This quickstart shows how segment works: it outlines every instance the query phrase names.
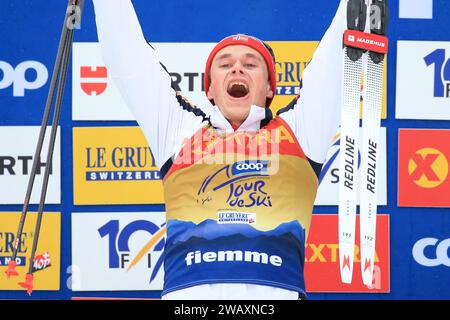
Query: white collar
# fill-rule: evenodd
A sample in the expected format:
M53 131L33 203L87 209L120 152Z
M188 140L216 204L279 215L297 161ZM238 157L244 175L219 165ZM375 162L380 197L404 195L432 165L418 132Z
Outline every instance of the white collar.
M267 115L267 111L266 108L260 107L252 104L249 114L245 120L241 125L236 131L256 131L260 129L262 120L266 119ZM228 134L235 132L228 120L224 116L218 107L214 106L212 111L210 120L212 125L217 128L223 130Z

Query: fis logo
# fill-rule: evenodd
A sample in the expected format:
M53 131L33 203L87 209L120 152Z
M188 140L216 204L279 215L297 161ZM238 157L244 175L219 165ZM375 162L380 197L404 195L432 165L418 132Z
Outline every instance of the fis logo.
M449 253L450 245L450 238L441 241L435 238L424 238L417 241L414 245L412 250L412 254L416 262L421 265L426 267L445 266L450 267L450 257Z
M80 68L80 76L81 80L80 85L82 89L87 95L92 96L99 96L104 93L108 85L107 80L107 68L103 66L98 67L82 66Z
M243 161L233 164L232 169L232 175L235 176L243 174L267 174L268 172L268 161L266 160L249 160L247 161Z
M162 252L165 244L165 239L166 227L164 223L159 227L150 221L144 220L133 221L121 229L119 225L119 220L111 220L100 228L99 227L98 232L102 238L107 237L109 246L109 268L114 269L126 269L127 273L129 271L140 262L146 263L148 269L153 269L150 279L150 283L154 280L163 263L163 255L160 255L156 262L152 262L152 254L150 250L157 252ZM136 232L145 232L149 234L150 238L146 244L140 249L138 253L130 257L131 251L129 245L130 239Z
M19 64L15 67L4 61L0 61L0 70L4 77L0 81L0 90L5 89L11 86L13 87L13 97L25 97L25 90L35 90L44 86L48 78L48 72L46 66L37 61L29 61L25 61Z
M427 66L430 67L434 66L434 89L433 96L436 98L450 98L450 59L446 57L446 49L437 49L431 53L424 58L424 60Z

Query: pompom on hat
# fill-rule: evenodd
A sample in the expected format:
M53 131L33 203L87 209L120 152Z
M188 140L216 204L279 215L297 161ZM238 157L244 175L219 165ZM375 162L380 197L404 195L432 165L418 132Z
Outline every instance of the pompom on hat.
M204 88L207 95L209 90L210 84L210 71L213 60L216 54L222 49L228 46L233 45L244 45L252 48L259 52L265 60L268 70L269 78L272 91L275 97L276 91L276 73L275 56L270 46L266 43L254 37L242 34L230 36L222 40L214 47L209 56L207 60L204 77ZM269 107L273 99L274 98L267 99L266 106Z

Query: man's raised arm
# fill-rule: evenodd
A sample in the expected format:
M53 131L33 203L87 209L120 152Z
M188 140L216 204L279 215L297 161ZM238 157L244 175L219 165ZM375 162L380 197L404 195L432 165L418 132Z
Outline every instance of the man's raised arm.
M180 100L171 86L171 77L161 65L155 50L146 42L133 6L131 0L93 0L95 11L98 36L103 55L104 61L122 96L138 122L146 137L157 163L160 168L176 151L184 135L188 135L200 126L203 120L199 113L189 112L189 106L180 106ZM184 128L188 122L190 128Z
M337 133L340 122L341 90L342 84L343 42L343 34L346 27L346 0L341 0L336 14L330 26L323 37L310 62L303 73L300 97L296 105L280 114L292 127L307 157L311 160L319 164L324 162L333 137Z

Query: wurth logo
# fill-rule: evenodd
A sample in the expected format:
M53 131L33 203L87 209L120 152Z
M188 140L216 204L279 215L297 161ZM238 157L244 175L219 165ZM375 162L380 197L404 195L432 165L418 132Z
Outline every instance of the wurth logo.
M80 85L82 89L87 95L92 96L98 96L104 93L107 88L108 83L107 82L107 68L103 66L94 67L90 66L80 66L80 76L81 80Z
M33 161L33 157L28 155L21 155L16 157L10 156L0 156L0 176L5 175L26 175L30 174L32 166ZM36 172L37 176L38 175L42 174L45 168L46 164L39 159L37 163ZM52 168L50 168L50 174L52 174Z

